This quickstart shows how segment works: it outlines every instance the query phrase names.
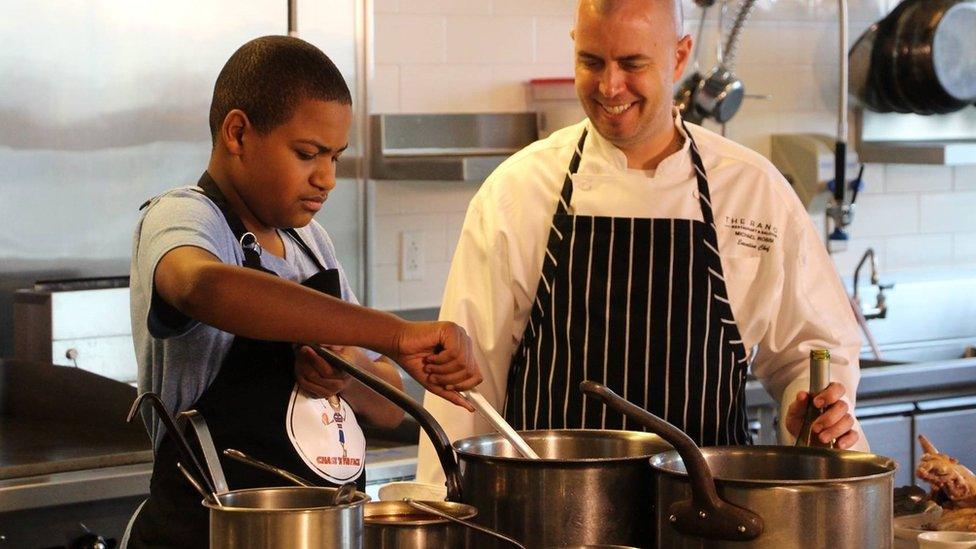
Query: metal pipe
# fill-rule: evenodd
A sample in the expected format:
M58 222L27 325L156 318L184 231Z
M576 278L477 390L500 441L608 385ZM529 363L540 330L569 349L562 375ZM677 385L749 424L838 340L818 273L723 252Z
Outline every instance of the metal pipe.
M868 248L862 256L854 271L853 278L853 297L858 300L859 296L859 290L858 286L859 282L859 273L865 262L870 258L871 280L872 284L877 284L878 280L877 267L874 248Z
M848 81L849 63L847 54L848 46L848 5L847 0L838 0L839 18L839 61L840 71L838 87L839 91L838 118L837 134L835 142L835 173L834 197L837 207L843 207L845 199L846 170L846 156L848 125Z
M288 0L287 5L287 34L292 37L298 37L297 14L297 0Z
M374 306L374 300L372 295L370 264L371 259L370 240L372 233L371 225L373 217L371 194L372 188L370 168L372 159L371 144L371 126L369 122L370 106L370 89L374 75L373 52L373 19L374 9L373 0L363 0L356 3L355 23L356 59L356 101L354 107L356 132L358 136L356 145L359 152L358 180L359 217L361 234L360 245L361 258L358 268L360 284L359 290L364 304L368 306Z

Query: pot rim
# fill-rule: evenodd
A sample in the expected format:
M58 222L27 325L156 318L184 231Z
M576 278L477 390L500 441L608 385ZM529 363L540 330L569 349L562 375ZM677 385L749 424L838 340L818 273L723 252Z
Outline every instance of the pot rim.
M875 454L845 450L806 447L798 448L790 446L766 445L764 446L726 446L706 447L701 449L703 454L721 453L722 450L734 450L757 454L772 451L779 453L803 455L818 454L833 457L851 458L888 469L874 474L826 479L752 479L730 478L713 474L714 480L726 484L775 486L789 486L820 485L869 481L894 475L899 465L893 459ZM650 460L650 465L655 473L678 478L688 478L687 472L677 471L664 465L681 458L676 450L656 454Z
M371 521L371 517L367 515L364 506L364 525L379 527L393 527L442 526L456 523L447 519L431 514L429 519L391 522L387 521L381 522ZM419 501L433 506L461 520L473 520L478 514L478 509L472 505L458 502L440 501ZM406 505L412 515L425 512L414 508L401 501L375 501L369 505L384 504L399 504ZM454 508L459 514L450 513L444 508ZM394 508L399 505L389 505Z
M370 496L364 492L357 491L352 502L344 504L309 507L279 508L281 509L218 506L208 500L202 500L202 505L210 510L215 511L234 513L267 514L296 514L318 512L326 510L343 510L355 507L360 507L371 500ZM265 487L231 490L217 497L219 498L231 494L236 494L261 491L280 491L335 490L335 488L318 486L294 486L290 487Z
M670 450L662 449L652 452L633 455L610 457L566 459L535 459L518 456L496 456L477 453L463 448L484 441L496 441L505 440L502 435L495 433L473 436L453 442L452 447L458 455L468 458L486 461L498 461L511 463L540 465L544 466L560 464L581 464L620 463L647 459ZM605 429L542 429L517 431L527 442L546 434L553 433L558 434L567 433L591 435L595 438L617 438L622 437L633 440L651 440L656 439L663 447L672 448L661 436L649 432Z

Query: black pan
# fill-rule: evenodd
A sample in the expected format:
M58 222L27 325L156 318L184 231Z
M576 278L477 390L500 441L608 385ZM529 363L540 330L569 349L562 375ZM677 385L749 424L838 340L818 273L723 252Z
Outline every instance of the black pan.
M976 4L970 1L958 0L930 0L920 4L909 24L912 31L907 39L909 43L906 47L909 77L930 100L931 109L937 113L949 113L962 109L976 99L976 60L973 55L976 50Z
M895 88L894 64L896 51L896 33L898 20L905 11L914 4L917 0L905 0L894 8L891 13L878 23L878 31L872 54L872 65L869 77L869 94L864 98L869 107L878 112L889 112L908 113L912 112L902 97Z

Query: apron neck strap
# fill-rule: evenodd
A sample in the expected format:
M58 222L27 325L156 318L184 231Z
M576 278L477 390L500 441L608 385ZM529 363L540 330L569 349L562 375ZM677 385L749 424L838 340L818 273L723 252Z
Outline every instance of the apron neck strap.
M711 205L710 198L708 181L704 165L696 143L684 120L680 119L683 130L690 142L689 149L693 166L695 170L699 194L699 200L703 217L705 224L714 229L714 218Z
M581 160L582 152L588 133L588 129L584 128L576 146L573 156L568 166L562 189L560 195L560 200L557 206L556 215L567 215L569 211L573 192L572 177L577 171Z
M255 235L247 230L239 216L234 213L224 194L209 173L205 171L201 176L197 184L201 192L206 196L219 208L235 238L239 243L244 254L244 266L264 271L260 261L261 249Z

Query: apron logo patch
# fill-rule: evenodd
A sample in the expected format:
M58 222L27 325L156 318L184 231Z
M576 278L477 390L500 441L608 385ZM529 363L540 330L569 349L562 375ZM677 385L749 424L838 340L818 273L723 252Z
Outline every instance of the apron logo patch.
M341 397L318 398L300 389L296 383L293 390L287 416L289 437L296 451L308 467L316 474L334 484L341 484L358 478L363 473L365 462L365 438L353 411Z
M763 252L768 252L770 248L776 241L778 237L778 227L765 222L744 217L739 217L725 216L725 221L724 226L732 231L736 239L736 244L740 246Z

